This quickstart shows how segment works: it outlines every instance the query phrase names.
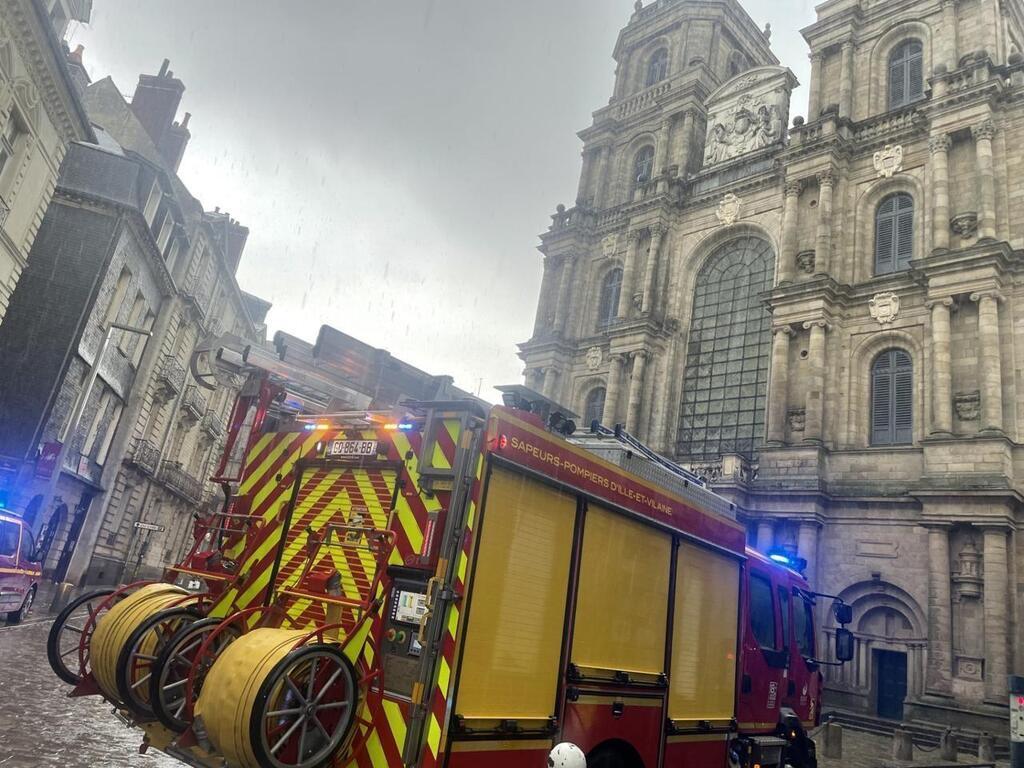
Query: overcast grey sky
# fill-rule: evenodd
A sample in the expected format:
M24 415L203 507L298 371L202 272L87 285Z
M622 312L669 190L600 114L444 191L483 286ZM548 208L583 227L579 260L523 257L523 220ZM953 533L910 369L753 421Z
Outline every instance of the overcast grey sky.
M252 229L238 278L243 288L273 302L269 325L313 340L321 323L329 324L435 374L450 373L460 386L493 398L492 385L519 381L522 369L514 346L530 336L541 275L541 255L534 249L557 203L572 204L578 179L580 143L575 135L610 95L614 66L610 53L634 0L196 0L95 0L92 23L72 30L71 44L85 44L85 65L94 80L111 74L122 92L131 95L140 72L155 73L164 57L187 87L180 112L191 111L192 140L179 174L208 210L218 205ZM812 0L746 0L745 5L757 24L772 23L775 54L805 83L809 72L806 48L797 30L814 20ZM794 95L793 115L806 113L806 87Z

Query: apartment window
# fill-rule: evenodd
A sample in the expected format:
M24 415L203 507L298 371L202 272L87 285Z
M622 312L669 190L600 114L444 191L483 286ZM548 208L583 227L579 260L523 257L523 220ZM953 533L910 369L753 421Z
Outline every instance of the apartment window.
M141 292L137 292L130 312L126 321L126 325L133 327L139 327L146 312L146 302ZM138 344L140 340L139 334L124 331L120 331L120 338L118 342L118 349L127 357L132 357L134 349Z
M113 439L118 427L122 411L122 405L118 402L114 406L106 431L95 460L99 465L103 465L107 458Z
M141 362L149 337L138 335L135 345L132 360L133 366L137 369ZM141 327L147 330L152 330L155 320L155 316L153 312L147 312L145 318L142 323Z
M913 369L911 356L903 350L893 349L881 353L873 362L871 374L871 444L879 446L909 444L913 442Z
M0 174L4 174L3 173L15 158L20 138L23 132L20 120L12 110L12 112L0 135Z
M118 278L104 317L103 326L105 330L109 325L117 320L126 297L131 279L131 272L126 268L122 268Z
M108 390L104 390L100 396L99 402L80 452L84 456L88 456L92 454L100 430L111 403L112 393Z
M876 223L875 274L879 275L902 271L908 268L913 255L914 223L914 202L912 197L905 193L897 193L884 199L877 209Z
M892 52L889 62L889 109L895 109L908 105L923 98L924 93L923 80L923 44L916 40L908 40L901 44Z

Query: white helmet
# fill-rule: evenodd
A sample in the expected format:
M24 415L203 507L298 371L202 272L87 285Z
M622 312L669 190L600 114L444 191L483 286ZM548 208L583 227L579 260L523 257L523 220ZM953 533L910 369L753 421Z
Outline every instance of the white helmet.
M559 744L552 749L549 755L547 764L549 768L586 768L587 763L585 755L580 748L573 744L568 742Z

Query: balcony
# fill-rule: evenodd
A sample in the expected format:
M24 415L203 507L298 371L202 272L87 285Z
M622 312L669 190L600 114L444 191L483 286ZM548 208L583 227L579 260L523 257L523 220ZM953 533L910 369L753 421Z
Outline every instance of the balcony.
M194 385L187 386L181 405L184 418L195 423L201 420L207 411L207 405L205 397L200 393L198 387Z
M202 282L198 275L191 275L185 282L181 292L183 297L192 307L200 320L204 320L208 311L207 299L204 295Z
M158 389L158 396L162 396L166 401L176 396L180 393L185 381L186 374L183 366L173 356L166 356L155 377Z
M201 428L211 440L215 440L224 434L224 427L220 415L213 409L208 409L203 416L200 424Z
M152 442L148 440L138 440L135 445L131 455L128 461L129 465L134 466L144 474L154 478L157 473L160 452L158 447Z
M184 500L193 504L199 504L203 497L203 483L190 475L180 462L164 461L160 464L158 479L170 491Z

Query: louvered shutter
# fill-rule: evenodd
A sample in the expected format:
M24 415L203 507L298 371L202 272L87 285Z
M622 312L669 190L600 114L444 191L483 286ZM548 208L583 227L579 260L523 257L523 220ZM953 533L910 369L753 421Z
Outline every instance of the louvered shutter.
M906 86L905 63L902 57L898 54L890 61L889 72L889 106L891 110L906 104Z
M919 99L923 96L923 51L919 45L915 45L910 51L905 66L907 80L906 85L906 103L911 103Z
M880 205L876 217L875 270L875 274L885 274L894 271L895 219L893 215L893 209L896 202L891 198Z
M894 352L893 388L893 444L908 444L913 442L913 378L911 361L908 355L902 352Z
M913 200L909 196L901 195L897 200L897 211L895 223L895 239L894 270L907 269L913 256Z
M892 443L893 434L891 421L892 409L892 381L891 370L888 363L890 353L885 353L876 360L872 373L871 404L871 443L875 445L888 445Z

